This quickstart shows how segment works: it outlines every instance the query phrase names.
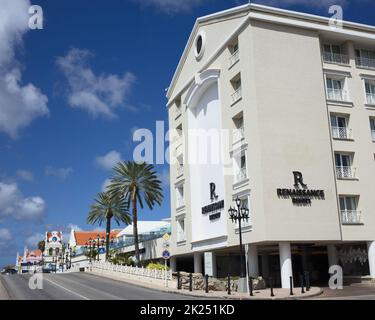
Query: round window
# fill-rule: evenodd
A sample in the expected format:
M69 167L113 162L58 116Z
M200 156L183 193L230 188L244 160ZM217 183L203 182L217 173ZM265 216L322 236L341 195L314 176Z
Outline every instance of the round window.
M198 61L203 55L205 47L205 34L202 32L198 34L195 40L195 56Z

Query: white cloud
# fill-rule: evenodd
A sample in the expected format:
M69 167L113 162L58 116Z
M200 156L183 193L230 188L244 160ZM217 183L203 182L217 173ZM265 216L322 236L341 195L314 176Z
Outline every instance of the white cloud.
M307 7L323 8L327 8L327 14L329 6L334 5L346 5L348 2L348 0L313 0L315 1L307 0L257 0L256 3L273 6L284 6L299 5L303 5Z
M113 150L109 152L106 155L97 157L96 160L96 164L102 168L106 170L110 170L121 161L122 161L121 156L121 154L117 151Z
M69 225L68 223L67 229L71 231L72 229L76 231L80 231L82 230L78 225L70 223Z
M19 169L16 173L18 177L19 178L26 181L33 181L34 177L34 176L33 172L29 171L30 170Z
M5 243L11 240L12 239L12 235L10 231L8 229L4 228L0 228L0 244Z
M115 110L121 107L128 107L129 111L133 108L126 105L125 101L131 90L132 85L135 81L135 77L132 73L128 72L122 75L106 74L95 75L92 69L87 66L87 59L93 55L87 50L73 48L63 57L57 58L57 64L67 79L68 83L68 102L71 107L84 109L94 118L101 116L112 118L116 117Z
M61 180L61 181L65 181L73 172L73 170L71 167L65 168L55 168L51 166L47 166L45 169L45 175L48 176L52 176L57 178Z
M48 115L49 111L47 106L48 98L42 94L40 90L32 84L22 84L21 77L21 72L16 59L15 54L17 48L22 45L22 38L28 29L28 9L31 3L27 0L2 0L0 14L0 132L4 132L13 138L17 137L21 129L27 126L35 119L42 116Z
M43 240L45 239L45 235L41 233L36 233L26 238L25 241L26 245L31 248L37 248L37 246L38 242Z
M41 218L45 212L46 206L44 199L38 196L28 197L24 197L18 187L16 183L8 183L0 182L0 218L7 218L12 217L19 220L36 220Z
M205 2L205 0L132 0L138 3L143 7L150 6L154 7L163 12L170 14L178 13L183 12L189 12L195 7Z

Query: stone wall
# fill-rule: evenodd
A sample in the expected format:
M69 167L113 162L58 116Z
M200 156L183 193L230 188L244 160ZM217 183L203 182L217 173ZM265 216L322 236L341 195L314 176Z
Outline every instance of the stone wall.
M220 279L209 277L208 282L208 287L209 291L228 291L228 281L226 278ZM192 290L205 290L205 278L202 274L198 273L192 273ZM180 272L180 279L181 289L189 290L189 273L184 272ZM256 290L265 289L266 285L265 281L261 277L257 277L259 278L253 279L253 289ZM231 279L231 291L235 292L238 291L238 280ZM173 277L177 279L177 273L173 273Z

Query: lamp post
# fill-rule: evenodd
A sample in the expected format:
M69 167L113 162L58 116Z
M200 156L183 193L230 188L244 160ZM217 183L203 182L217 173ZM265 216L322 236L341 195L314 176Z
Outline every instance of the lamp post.
M229 216L232 221L236 223L238 220L239 234L240 256L240 276L241 280L240 283L243 283L243 288L241 289L245 292L247 287L246 282L246 268L245 264L243 247L242 240L242 221L248 221L249 217L249 209L244 206L241 199L238 196L235 200L235 202L237 209L236 208L232 208L232 205L228 210Z
M99 248L100 250L100 236L101 235L97 234L97 239L96 237L97 241L97 261L101 260L100 259Z

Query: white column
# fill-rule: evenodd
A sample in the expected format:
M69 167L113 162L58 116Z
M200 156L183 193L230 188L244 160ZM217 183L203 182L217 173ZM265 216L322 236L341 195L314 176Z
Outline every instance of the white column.
M292 267L291 250L290 243L286 242L281 242L283 243L279 243L279 252L280 262L281 278L281 282L282 288L290 288L290 276L294 275L293 274L292 271Z
M248 253L247 251L248 261L249 274L251 277L255 277L259 276L258 261L258 253L257 246L255 245L250 245L250 244L246 247L248 247Z
M194 273L202 273L202 254L200 253L194 253Z
M338 261L337 254L336 246L331 244L327 246L328 257L329 267L333 266L334 265L338 265Z
M370 273L371 278L374 278L375 280L375 241L371 241L373 242L368 242L367 247L368 245L368 257Z
M176 257L171 257L170 260L170 269L173 271L171 272L176 272L177 270Z

